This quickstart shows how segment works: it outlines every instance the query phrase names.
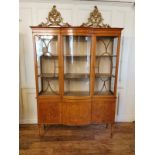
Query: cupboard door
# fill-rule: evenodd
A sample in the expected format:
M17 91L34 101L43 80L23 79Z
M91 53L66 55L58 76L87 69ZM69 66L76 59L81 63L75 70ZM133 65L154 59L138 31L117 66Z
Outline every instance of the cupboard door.
M47 123L53 124L57 124L61 123L61 103L57 101L53 101L41 100L43 101L39 101L38 104L38 123L49 124Z
M35 38L36 56L36 73L37 81L38 95L53 95L51 96L59 95L59 67L58 60L59 56L58 43L58 36L56 35L36 35Z
M91 120L91 101L87 101L79 100L80 101L76 100L78 101L70 101L66 102L68 101L63 102L63 109L62 116L63 124L70 125L82 125L89 124Z
M101 100L97 99L93 101L92 106L92 123L103 123L114 122L115 118L115 100Z

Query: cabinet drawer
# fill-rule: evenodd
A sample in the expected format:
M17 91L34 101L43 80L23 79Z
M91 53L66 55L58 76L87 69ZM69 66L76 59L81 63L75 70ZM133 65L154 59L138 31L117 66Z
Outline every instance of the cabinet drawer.
M115 99L99 100L95 99L97 100L93 100L92 107L92 123L103 123L114 122L115 118L115 104L116 100Z
M60 115L61 117L60 113L61 113L60 107L61 109L60 105L61 106L60 102L55 101L51 101L44 100L40 101L38 103L38 123L51 124L60 124L61 122Z
M66 102L68 101L63 102L62 117L63 124L70 125L82 125L89 124L91 121L91 101L87 101L79 100L77 101L70 101Z

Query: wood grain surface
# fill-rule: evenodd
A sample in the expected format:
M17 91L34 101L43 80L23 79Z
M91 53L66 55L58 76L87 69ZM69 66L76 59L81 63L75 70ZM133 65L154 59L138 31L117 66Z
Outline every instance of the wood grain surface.
M38 126L36 125L20 125L20 155L134 155L134 142L135 144L134 135L134 123L116 123L114 126L114 133L113 138L110 138L109 132L110 128L106 128L104 124L102 125L75 126L74 127L59 125L50 126L50 125L46 126L46 131L43 137L40 137L38 131Z

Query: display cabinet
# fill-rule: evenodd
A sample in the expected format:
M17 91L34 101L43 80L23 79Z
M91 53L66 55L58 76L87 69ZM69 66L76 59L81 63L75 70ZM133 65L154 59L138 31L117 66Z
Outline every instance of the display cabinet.
M117 87L118 71L120 47L120 41L122 28L111 28L109 25L103 24L103 19L96 6L91 13L87 23L83 23L81 26L75 27L63 22L60 12L57 11L56 6L53 6L52 10L49 13L46 23L42 23L37 26L31 26L32 30L34 47L34 61L36 85L36 93L38 112L38 123L40 127L40 133L42 133L44 125L51 124L78 125L99 124L103 123L111 125L111 135L112 133L112 125L114 124L115 116L115 111L117 95Z

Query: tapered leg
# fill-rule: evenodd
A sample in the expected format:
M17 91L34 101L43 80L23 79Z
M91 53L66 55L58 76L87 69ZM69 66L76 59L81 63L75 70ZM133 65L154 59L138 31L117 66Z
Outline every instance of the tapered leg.
M44 125L42 124L38 124L39 130L39 135L42 136L44 135Z
M113 135L113 123L111 123L110 126L111 126L110 129L111 130L110 132L110 136L112 139Z

